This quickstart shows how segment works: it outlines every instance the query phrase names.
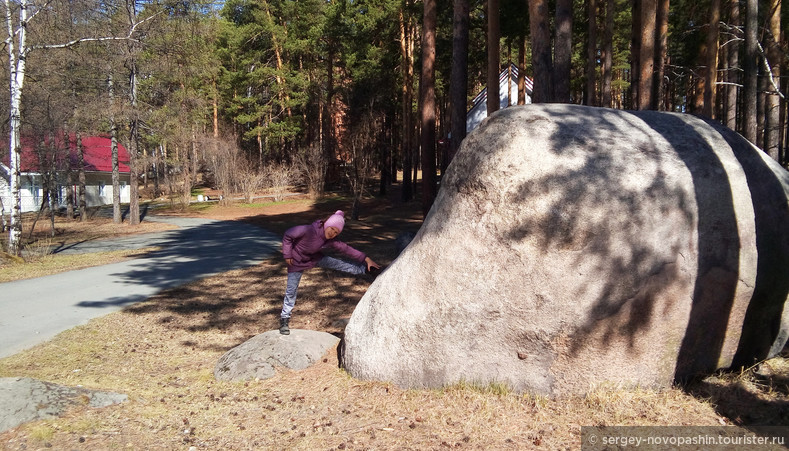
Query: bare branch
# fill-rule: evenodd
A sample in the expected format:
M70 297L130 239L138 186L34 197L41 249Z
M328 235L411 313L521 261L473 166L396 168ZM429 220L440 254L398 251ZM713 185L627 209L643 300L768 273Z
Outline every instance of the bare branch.
M733 38L728 40L724 42L719 46L721 47L725 47L725 46L735 42L744 42L744 40L743 38L735 37Z
M80 38L61 44L50 44L31 47L29 50L47 49L60 49L72 47L85 42L95 42L118 41L129 41L138 42L136 39L132 38L138 26L139 26L151 20L161 13L158 12L138 22L132 23L127 36L112 36L93 38Z
M759 53L761 54L763 63L765 67L765 70L771 85L773 88L773 92L770 93L778 95L781 99L785 99L785 97L777 85L774 77L772 71L770 63L766 53L763 48L760 42L757 41L758 49Z
M743 85L739 83L727 82L716 82L716 85L727 85L734 86L738 88L742 88L743 86Z
M27 22L29 23L34 17L38 15L38 13L46 9L46 7L53 1L51 0L47 0L44 4L39 7L38 8L35 12L28 17Z
M72 47L77 45L81 43L90 42L122 41L137 41L131 38L131 34L124 37L110 37L88 38L79 38L65 43L59 44L51 44L31 47L29 50L52 49L60 49Z

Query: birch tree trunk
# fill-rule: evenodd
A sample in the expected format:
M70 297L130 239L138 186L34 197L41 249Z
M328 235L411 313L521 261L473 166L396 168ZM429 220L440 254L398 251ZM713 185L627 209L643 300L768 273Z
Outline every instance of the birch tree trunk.
M12 255L20 255L22 227L21 220L21 192L20 173L21 139L20 129L21 125L21 98L25 75L25 66L28 49L26 44L28 16L28 0L19 0L19 27L15 30L11 13L12 7L12 0L4 0L8 38L6 44L8 54L10 99L9 124L10 143L9 144L10 156L9 171L12 200L12 212L9 227L8 253Z

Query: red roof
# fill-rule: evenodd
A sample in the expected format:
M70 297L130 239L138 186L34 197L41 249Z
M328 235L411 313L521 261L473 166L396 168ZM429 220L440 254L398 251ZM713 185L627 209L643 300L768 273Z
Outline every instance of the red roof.
M84 170L89 171L112 172L112 161L111 138L104 136L82 136ZM39 155L35 150L34 139L30 138L22 138L22 152L20 168L21 172L40 172ZM72 170L79 170L76 140L73 134L69 139L68 161ZM128 150L118 142L118 149L119 171L123 173L130 173ZM66 151L61 138L56 139L56 146L59 150L56 155L57 161L57 168L61 170L65 169ZM8 153L4 151L3 161L7 166L10 161ZM53 156L45 154L45 159Z

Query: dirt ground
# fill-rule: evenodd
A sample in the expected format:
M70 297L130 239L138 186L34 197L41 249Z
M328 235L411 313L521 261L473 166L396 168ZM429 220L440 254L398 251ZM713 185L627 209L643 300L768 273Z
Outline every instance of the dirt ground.
M212 375L215 364L226 351L260 333L276 328L285 286L285 266L279 254L254 267L225 273L160 293L149 300L62 333L50 342L0 361L0 376L27 376L57 383L127 393L129 402L101 409L77 407L61 418L33 422L0 434L0 448L11 450L33 449L96 450L125 449L155 450L358 449L549 449L580 449L582 425L739 425L789 425L789 361L784 356L740 374L714 376L686 387L663 390L601 388L585 396L556 399L513 393L500 386L478 387L460 384L439 390L405 390L387 383L354 380L338 366L336 353L328 353L322 363L301 371L282 370L272 379L242 383L217 382ZM342 336L343 325L373 279L340 275L316 269L303 277L291 327L319 330ZM342 239L386 266L394 257L394 237L403 230L416 230L422 221L418 203L403 204L393 200L370 199L364 203L359 221L348 220ZM336 197L321 202L299 199L273 205L242 207L212 207L199 213L206 217L243 220L279 233L292 226L326 216L339 208L350 209L350 200Z

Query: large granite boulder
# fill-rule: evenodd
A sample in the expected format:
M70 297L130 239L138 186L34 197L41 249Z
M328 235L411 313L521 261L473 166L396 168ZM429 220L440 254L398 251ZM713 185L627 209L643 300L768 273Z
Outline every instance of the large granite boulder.
M281 335L278 330L273 330L262 333L229 350L220 358L215 367L214 375L217 380L236 381L271 378L276 374L277 368L287 368L295 370L304 369L320 361L330 350L335 349L339 343L340 339L326 332L298 329L291 329L290 335Z
M739 135L717 124L688 115L654 112L633 112L565 105L534 105L500 110L467 137L442 181L437 199L413 242L371 286L353 313L345 332L343 363L350 373L358 378L389 380L406 387L436 387L457 382L509 384L513 389L551 395L585 392L602 383L659 387L720 368L747 364L780 352L787 340L786 298L789 291L789 173Z

